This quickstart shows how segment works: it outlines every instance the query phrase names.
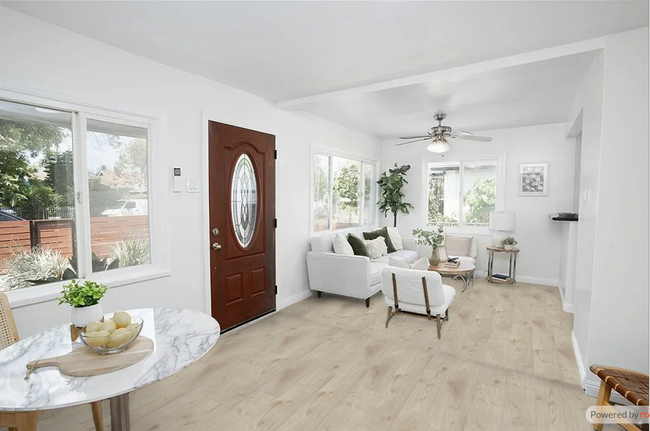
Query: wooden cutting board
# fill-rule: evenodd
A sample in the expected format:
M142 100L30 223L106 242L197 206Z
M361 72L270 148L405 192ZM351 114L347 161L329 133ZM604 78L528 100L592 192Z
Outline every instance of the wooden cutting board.
M76 349L65 355L57 357L43 359L30 362L26 365L27 369L26 380L35 369L54 366L59 368L60 372L67 375L77 377L88 377L108 373L122 369L134 364L140 361L146 357L153 351L154 345L152 340L144 336L140 336L125 350L119 353L107 355L103 355L93 352L89 347L85 346Z

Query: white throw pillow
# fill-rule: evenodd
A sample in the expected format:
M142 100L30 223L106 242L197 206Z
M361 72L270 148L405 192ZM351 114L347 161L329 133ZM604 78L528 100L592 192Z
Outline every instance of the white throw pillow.
M353 250L346 237L341 234L336 234L333 240L333 244L334 252L337 254L350 255L354 255Z
M387 251L387 246L383 237L379 237L372 240L364 240L364 245L365 243L367 251L370 259L377 259L383 256L388 254Z
M425 256L417 260L413 264L409 264L399 259L394 258L389 256L389 266L409 269L420 270L428 270L429 264L428 260Z
M390 240L394 247L396 251L402 250L404 249L403 244L401 237L397 228L393 227L388 227L387 229Z

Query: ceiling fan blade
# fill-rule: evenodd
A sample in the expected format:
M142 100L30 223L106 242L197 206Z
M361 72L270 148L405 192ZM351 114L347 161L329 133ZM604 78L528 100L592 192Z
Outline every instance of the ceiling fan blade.
M432 138L429 136L426 137L406 142L404 142L396 144L396 146L406 145L407 144L423 141L430 139Z
M403 137L399 137L399 139L413 139L422 138L426 138L431 137L428 135L424 135L420 136L413 136Z
M477 136L471 135L454 135L456 136L452 136L452 138L464 140L477 141L484 142L488 142L492 141L492 137Z

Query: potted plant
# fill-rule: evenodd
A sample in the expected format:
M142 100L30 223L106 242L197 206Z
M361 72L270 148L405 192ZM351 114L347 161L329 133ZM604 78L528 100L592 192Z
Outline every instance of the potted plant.
M510 236L503 240L503 245L504 249L508 250L512 250L517 243L517 242L514 237Z
M405 195L402 191L403 185L409 182L405 180L406 172L410 169L411 165L404 165L399 168L396 163L394 168L388 170L388 174L384 171L377 182L381 189L381 197L378 203L380 211L384 211L385 217L390 210L394 217L394 227L397 227L397 216L398 212L409 213L409 208L415 208L412 204L402 201Z
M437 266L440 262L440 258L439 254L438 249L443 244L444 240L444 235L443 228L439 226L437 231L432 230L416 229L412 231L413 235L418 239L418 244L432 246L432 254L429 260L430 266Z
M87 326L90 322L102 320L103 315L103 311L99 301L105 294L108 289L105 285L88 280L81 283L74 279L68 284L63 286L62 297L58 298L59 304L67 303L72 307L71 314L71 320L73 325L81 328Z

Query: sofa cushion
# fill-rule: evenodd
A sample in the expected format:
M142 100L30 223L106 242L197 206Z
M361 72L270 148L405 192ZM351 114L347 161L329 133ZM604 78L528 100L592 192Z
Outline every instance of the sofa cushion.
M336 234L333 240L333 246L334 252L338 254L349 255L354 255L354 252L350 244L345 236L341 234Z
M352 234L348 234L347 239L351 246L353 250L355 255L359 255L369 257L364 241L360 238Z
M385 241L383 237L378 237L372 240L364 240L364 244L365 244L368 255L371 259L377 259L383 256L387 255L387 247Z
M394 267L412 269L423 270L427 270L429 266L428 258L424 257L418 259L412 264L406 263L405 261L389 256L389 265Z
M387 227L387 229L389 236L391 242L395 249L395 251L403 250L404 248L403 243L401 237L397 228L393 227Z
M447 235L445 241L445 246L448 256L469 256L471 244L473 237L465 237L451 236Z
M366 240L371 240L375 239L380 236L384 238L388 249L388 253L391 253L397 251L392 243L386 226L385 227L369 232L364 232L363 235Z
M334 252L333 245L333 235L321 235L314 237L310 238L311 251L320 252Z
M381 278L382 270L386 267L386 263L383 263L374 261L370 263L370 284L371 286L381 282Z
M402 260L408 263L412 263L417 259L418 255L416 251L412 250L399 250L401 251L396 251L392 253L389 253L389 256L398 259Z

